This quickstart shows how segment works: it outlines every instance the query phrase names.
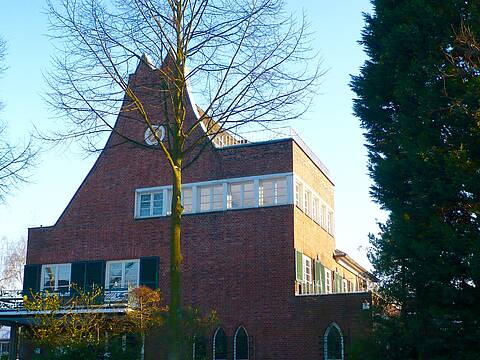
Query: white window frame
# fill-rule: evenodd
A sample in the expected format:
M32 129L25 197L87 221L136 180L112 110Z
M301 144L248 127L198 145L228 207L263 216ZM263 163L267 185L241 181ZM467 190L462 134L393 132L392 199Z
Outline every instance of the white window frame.
M295 182L295 205L299 208L303 210L303 185L301 181L297 179Z
M302 260L302 264L303 282L304 282L308 284L312 284L313 282L313 272L312 259L304 254L301 255L303 255ZM307 275L309 279L308 281L307 279Z
M55 283L53 291L55 292L59 291L58 283L59 277L58 279L59 270L60 266L68 266L70 275L69 276L69 283L67 292L68 291L69 291L71 287L71 263L62 263L60 264L46 264L42 265L41 270L41 275L40 290L43 291L45 290L44 281L45 271L47 267L51 267L55 266L55 270L54 279ZM49 287L47 291L52 291Z
M119 287L118 290L122 289L126 289L127 287L125 283L125 264L128 262L133 262L137 263L137 279L136 283L134 287L138 287L139 286L140 278L140 263L139 259L129 259L127 260L120 260L108 261L106 262L105 277L105 289L110 290L117 290L117 288L114 288L110 289L110 283L109 279L110 275L110 266L111 264L115 264L122 263L122 277L120 289Z
M168 193L166 189L160 189L153 191L144 190L138 189L135 194L135 218L140 218L142 219L147 218L158 217L167 215L168 211ZM141 207L141 195L150 195L150 202L149 215L140 215ZM159 193L163 194L162 195L162 212L158 215L153 213L154 195Z
M258 202L259 206L271 206L284 204L288 203L288 192L289 194L288 185L288 179L284 178L276 178L272 179L260 179L258 188L259 192L259 198ZM265 193L264 188L265 182L271 182L272 184L273 198L273 202L266 204L265 201ZM286 192L285 196L285 200L280 201L279 190L279 181L285 181Z
M325 292L326 294L330 294L333 292L332 289L332 271L329 269L325 267Z
M312 193L310 190L306 189L304 189L304 207L303 207L305 214L306 214L311 217L311 207L312 197Z

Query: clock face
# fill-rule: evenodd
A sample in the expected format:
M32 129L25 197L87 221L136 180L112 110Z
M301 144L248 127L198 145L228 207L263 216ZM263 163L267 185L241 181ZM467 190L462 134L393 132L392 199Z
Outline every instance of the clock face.
M156 145L159 143L158 142L154 135L149 127L147 127L144 137L146 145ZM152 126L161 142L163 140L165 136L165 130L164 126L158 125L154 125Z

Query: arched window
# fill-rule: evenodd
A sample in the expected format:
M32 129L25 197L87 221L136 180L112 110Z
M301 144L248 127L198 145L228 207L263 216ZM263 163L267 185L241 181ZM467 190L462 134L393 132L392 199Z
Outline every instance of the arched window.
M344 360L344 345L343 336L340 327L335 323L331 323L328 327L325 332L324 337L324 360Z
M226 360L228 355L227 354L227 350L228 342L227 337L224 330L223 329L219 327L217 329L214 334L213 341L213 359L216 360Z
M234 337L234 360L248 360L249 358L249 346L248 335L244 327L240 326L237 330Z
M193 350L193 360L206 360L207 358L207 338L203 336L196 336L194 337Z

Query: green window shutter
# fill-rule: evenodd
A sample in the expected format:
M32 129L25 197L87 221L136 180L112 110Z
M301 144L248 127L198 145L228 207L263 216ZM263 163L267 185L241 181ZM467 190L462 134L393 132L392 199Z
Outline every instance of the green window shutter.
M336 293L340 293L343 292L343 280L342 276L338 273L336 273L334 274L335 278L334 279L335 289L334 289Z
M315 281L317 285L321 287L322 282L321 272L321 268L320 270L321 265L319 261L315 260Z
M31 298L32 294L39 292L40 288L41 265L32 265L28 264L24 266L24 275L23 290L23 294Z
M303 255L301 252L297 251L296 252L296 280L299 281L303 281Z
M105 284L105 269L106 261L90 261L86 263L85 276L85 289L87 292L95 289L96 288L104 288Z
M326 292L326 286L325 271L325 267L320 263L321 281L321 292L324 293Z
M85 288L85 282L86 262L74 262L71 266L71 276L72 294L74 295L78 295L78 292L84 290Z

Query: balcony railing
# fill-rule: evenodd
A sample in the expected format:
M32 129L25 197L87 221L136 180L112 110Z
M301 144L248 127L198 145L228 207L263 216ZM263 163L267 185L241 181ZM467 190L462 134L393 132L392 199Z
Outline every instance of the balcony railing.
M0 290L0 311L4 311L22 309L23 307L23 295L22 290Z
M19 311L26 310L23 303L24 299L22 290L0 290L0 312L11 311ZM113 289L111 290L104 290L102 295L103 295L99 305L109 307L128 304L129 298L129 289ZM71 294L70 292L64 292L60 293L48 293L49 295L54 294L62 297L69 298Z
M217 134L213 140L214 145L220 148L245 144L285 139L293 139L319 168L327 177L331 179L330 173L328 169L319 158L308 146L294 129L288 126L283 126L285 127L267 128L262 130L250 131L234 133L230 131Z
M318 295L322 293L321 291L321 287L320 283L316 282L309 282L305 281L301 282L297 281L295 284L295 294L298 295Z

